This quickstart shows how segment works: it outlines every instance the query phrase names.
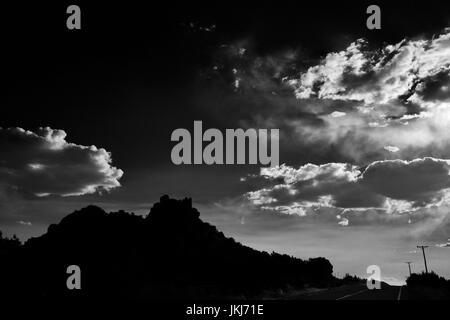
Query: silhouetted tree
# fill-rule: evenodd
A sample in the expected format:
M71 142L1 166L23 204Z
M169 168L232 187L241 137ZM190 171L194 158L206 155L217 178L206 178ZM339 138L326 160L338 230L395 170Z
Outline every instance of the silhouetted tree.
M409 297L411 299L450 299L450 281L440 276L433 272L428 272L430 273L413 274L406 280Z

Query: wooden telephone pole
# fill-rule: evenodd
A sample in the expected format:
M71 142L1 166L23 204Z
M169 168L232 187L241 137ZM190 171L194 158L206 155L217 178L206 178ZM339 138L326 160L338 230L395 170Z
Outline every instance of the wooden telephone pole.
M412 273L411 270L411 263L413 262L406 262L404 263L408 264L409 271L409 275L410 277Z
M425 248L428 248L428 246L425 246L421 245L423 246L418 246L416 247L422 249L424 260L425 268L425 272L428 273L428 271L426 259L425 252Z

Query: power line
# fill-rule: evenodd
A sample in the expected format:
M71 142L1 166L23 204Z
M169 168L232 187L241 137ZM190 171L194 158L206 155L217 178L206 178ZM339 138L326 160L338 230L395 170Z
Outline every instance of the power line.
M427 274L428 272L428 271L426 259L425 252L425 248L428 248L428 246L425 246L421 245L423 246L418 246L416 247L422 249L424 259L425 271Z

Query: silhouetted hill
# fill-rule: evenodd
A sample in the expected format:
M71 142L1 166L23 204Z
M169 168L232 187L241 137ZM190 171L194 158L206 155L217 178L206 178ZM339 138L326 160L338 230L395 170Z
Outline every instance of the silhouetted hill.
M317 258L306 261L285 255L257 251L238 243L199 218L199 212L193 207L190 199L176 200L163 196L146 217L137 216L123 211L108 213L96 206L86 207L63 218L59 224L51 225L46 234L29 240L21 247L16 247L13 255L10 251L3 253L7 267L0 277L7 277L9 288L5 289L10 294L27 295L40 297L73 295L104 298L108 296L134 298L182 298L251 297L264 290L292 286L301 287L305 285L326 286L333 280L331 263L324 258ZM68 265L78 265L81 269L81 290L68 290L66 286Z

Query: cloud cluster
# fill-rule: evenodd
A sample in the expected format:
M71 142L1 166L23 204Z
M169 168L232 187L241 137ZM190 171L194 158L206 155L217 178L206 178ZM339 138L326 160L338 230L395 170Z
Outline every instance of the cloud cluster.
M309 68L306 72L302 73L299 79L291 80L291 84L296 87L296 94L299 99L317 97L322 99L351 100L363 101L367 104L384 104L398 99L403 96L407 96L416 89L413 87L420 83L427 83L430 79L439 80L446 80L444 74L448 74L450 66L450 33L446 32L436 38L429 40L405 40L395 45L390 45L374 51L365 50L367 43L362 39L353 43L343 51L328 54L320 64Z
M338 52L331 52L322 58L313 60L301 55L301 50L289 50L260 54L252 50L251 40L225 47L213 73L222 85L225 81L232 90L220 93L221 101L206 99L205 110L218 114L217 119L245 127L280 128L280 159L289 165L262 169L258 176L248 176L241 180L250 186L245 196L255 208L280 215L301 217L305 221L312 217L323 219L344 226L377 223L400 224L414 230L415 234L442 240L448 231L449 173L450 143L450 28L431 38L404 39L398 43L375 48L362 39L353 42ZM222 117L225 109L228 117Z
M436 244L437 247L442 248L446 248L450 247L450 240L449 238L448 242L439 244Z
M327 214L331 211L335 213L341 225L346 226L352 222L352 217L358 216L356 223L370 222L382 215L399 218L404 224L412 218L423 219L423 209L427 209L447 203L450 189L450 161L427 157L410 161L400 160L391 160L377 161L364 168L344 163L331 163L320 165L308 164L295 168L286 165L270 168L261 168L259 176L255 177L250 176L245 180L260 179L262 188L247 193L246 197L254 205L262 209L280 212L286 214L295 214L300 216L315 215L326 209Z
M361 178L361 182L375 192L379 194L393 199L411 201L418 205L423 205L434 202L442 198L442 191L450 187L450 160L435 159L429 157L422 159L417 159L410 161L398 160L378 161L371 164L366 168Z
M313 143L338 144L343 153L349 155L355 161L369 162L385 156L412 159L429 155L445 158L450 157L449 151L450 97L450 29L442 34L429 40L404 40L394 45L389 45L377 50L368 50L365 40L359 40L353 43L343 51L329 54L318 64L309 68L298 76L286 81L293 87L296 97L303 102L313 100L327 101L332 100L346 105L345 114L339 113L339 118L334 111L327 115L318 115L326 124L320 128L308 126L301 129L299 138L305 137ZM387 153L400 153L395 155Z
M387 45L378 49L369 49L369 44L364 40L357 40L342 51L330 53L313 65L310 60L304 59L293 49L260 56L252 51L249 41L226 47L214 70L221 82L226 81L234 90L234 94L227 96L220 102L212 103L208 98L204 106L211 112L217 112L219 118L225 107L229 115L225 121L232 119L247 127L277 127L282 132L281 143L313 154L316 159L330 158L335 162L352 162L366 165L380 159L412 159L430 156L446 159L450 157L450 134L448 130L450 123L450 30L446 30L441 34L429 39L406 39L396 44ZM308 157L296 156L301 160Z
M0 128L0 179L5 188L33 196L42 197L51 195L68 196L75 196L93 193L103 190L107 191L120 186L119 179L123 176L123 171L111 165L111 154L104 149L93 146L84 146L71 143L66 141L66 133L62 130L55 130L47 127L40 128L35 132L25 130L21 128Z

